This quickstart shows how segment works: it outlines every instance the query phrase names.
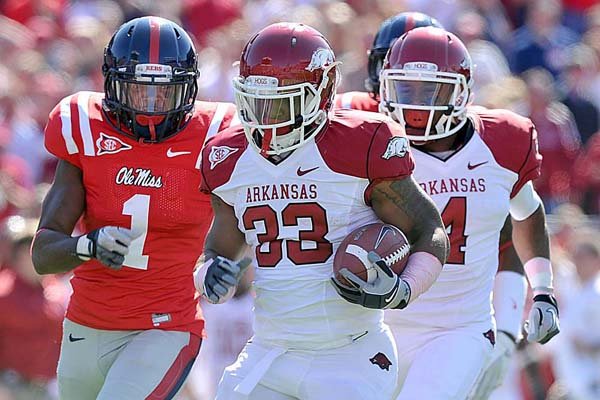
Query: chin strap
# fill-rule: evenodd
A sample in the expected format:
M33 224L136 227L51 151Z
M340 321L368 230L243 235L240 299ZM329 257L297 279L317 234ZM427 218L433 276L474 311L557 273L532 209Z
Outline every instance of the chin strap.
M164 116L157 117L153 116L143 115L136 115L136 121L139 125L148 127L147 128L150 135L149 140L153 142L157 140L156 126L164 122L165 118Z
M260 152L262 156L266 157L268 156L267 152L271 149L272 131L272 129L267 129L264 133L264 137L263 135L262 140L261 150Z

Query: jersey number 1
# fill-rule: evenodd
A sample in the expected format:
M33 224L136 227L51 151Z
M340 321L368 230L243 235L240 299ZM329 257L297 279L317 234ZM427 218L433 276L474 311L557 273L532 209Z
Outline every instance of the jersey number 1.
M143 233L138 237L132 241L129 247L129 253L125 257L123 265L127 267L143 270L147 270L149 256L143 254L143 251L148 229L148 220L150 200L150 195L136 194L125 202L123 206L123 214L131 216L131 230Z

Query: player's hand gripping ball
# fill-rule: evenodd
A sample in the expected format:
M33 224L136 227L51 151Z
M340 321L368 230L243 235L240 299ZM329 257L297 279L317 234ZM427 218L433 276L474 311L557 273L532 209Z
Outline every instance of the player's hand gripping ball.
M407 263L410 250L410 245L404 233L394 226L380 222L363 226L350 233L342 242L336 252L333 265L335 277L339 282L348 286L354 286L339 273L341 269L345 268L368 283L372 283L377 277L377 270L368 257L369 252L374 252L398 275L403 271Z

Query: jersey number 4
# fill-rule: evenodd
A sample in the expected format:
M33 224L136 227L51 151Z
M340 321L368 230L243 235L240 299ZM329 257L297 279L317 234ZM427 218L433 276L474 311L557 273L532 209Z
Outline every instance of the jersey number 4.
M467 236L465 235L466 217L467 201L466 197L451 197L446 205L446 206L441 214L443 222L446 228L451 244L450 253L447 260L447 264L465 264L465 252L464 248L466 244Z
M287 256L294 264L299 265L321 263L325 262L333 253L332 244L325 239L328 232L328 225L325 211L318 203L296 203L290 204L283 209L280 215L268 205L263 205L247 208L243 215L243 223L246 230L257 230L257 241L262 244L255 248L257 262L260 267L274 267L283 259L283 247L285 242ZM280 239L280 228L298 228L298 240ZM312 245L302 241L312 241Z

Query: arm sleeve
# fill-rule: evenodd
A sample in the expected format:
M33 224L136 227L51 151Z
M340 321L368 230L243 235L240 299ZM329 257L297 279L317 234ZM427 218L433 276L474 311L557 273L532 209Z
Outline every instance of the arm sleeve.
M536 211L543 202L535 190L531 181L528 181L512 199L510 199L510 210L511 217L518 221L522 221L526 219Z

